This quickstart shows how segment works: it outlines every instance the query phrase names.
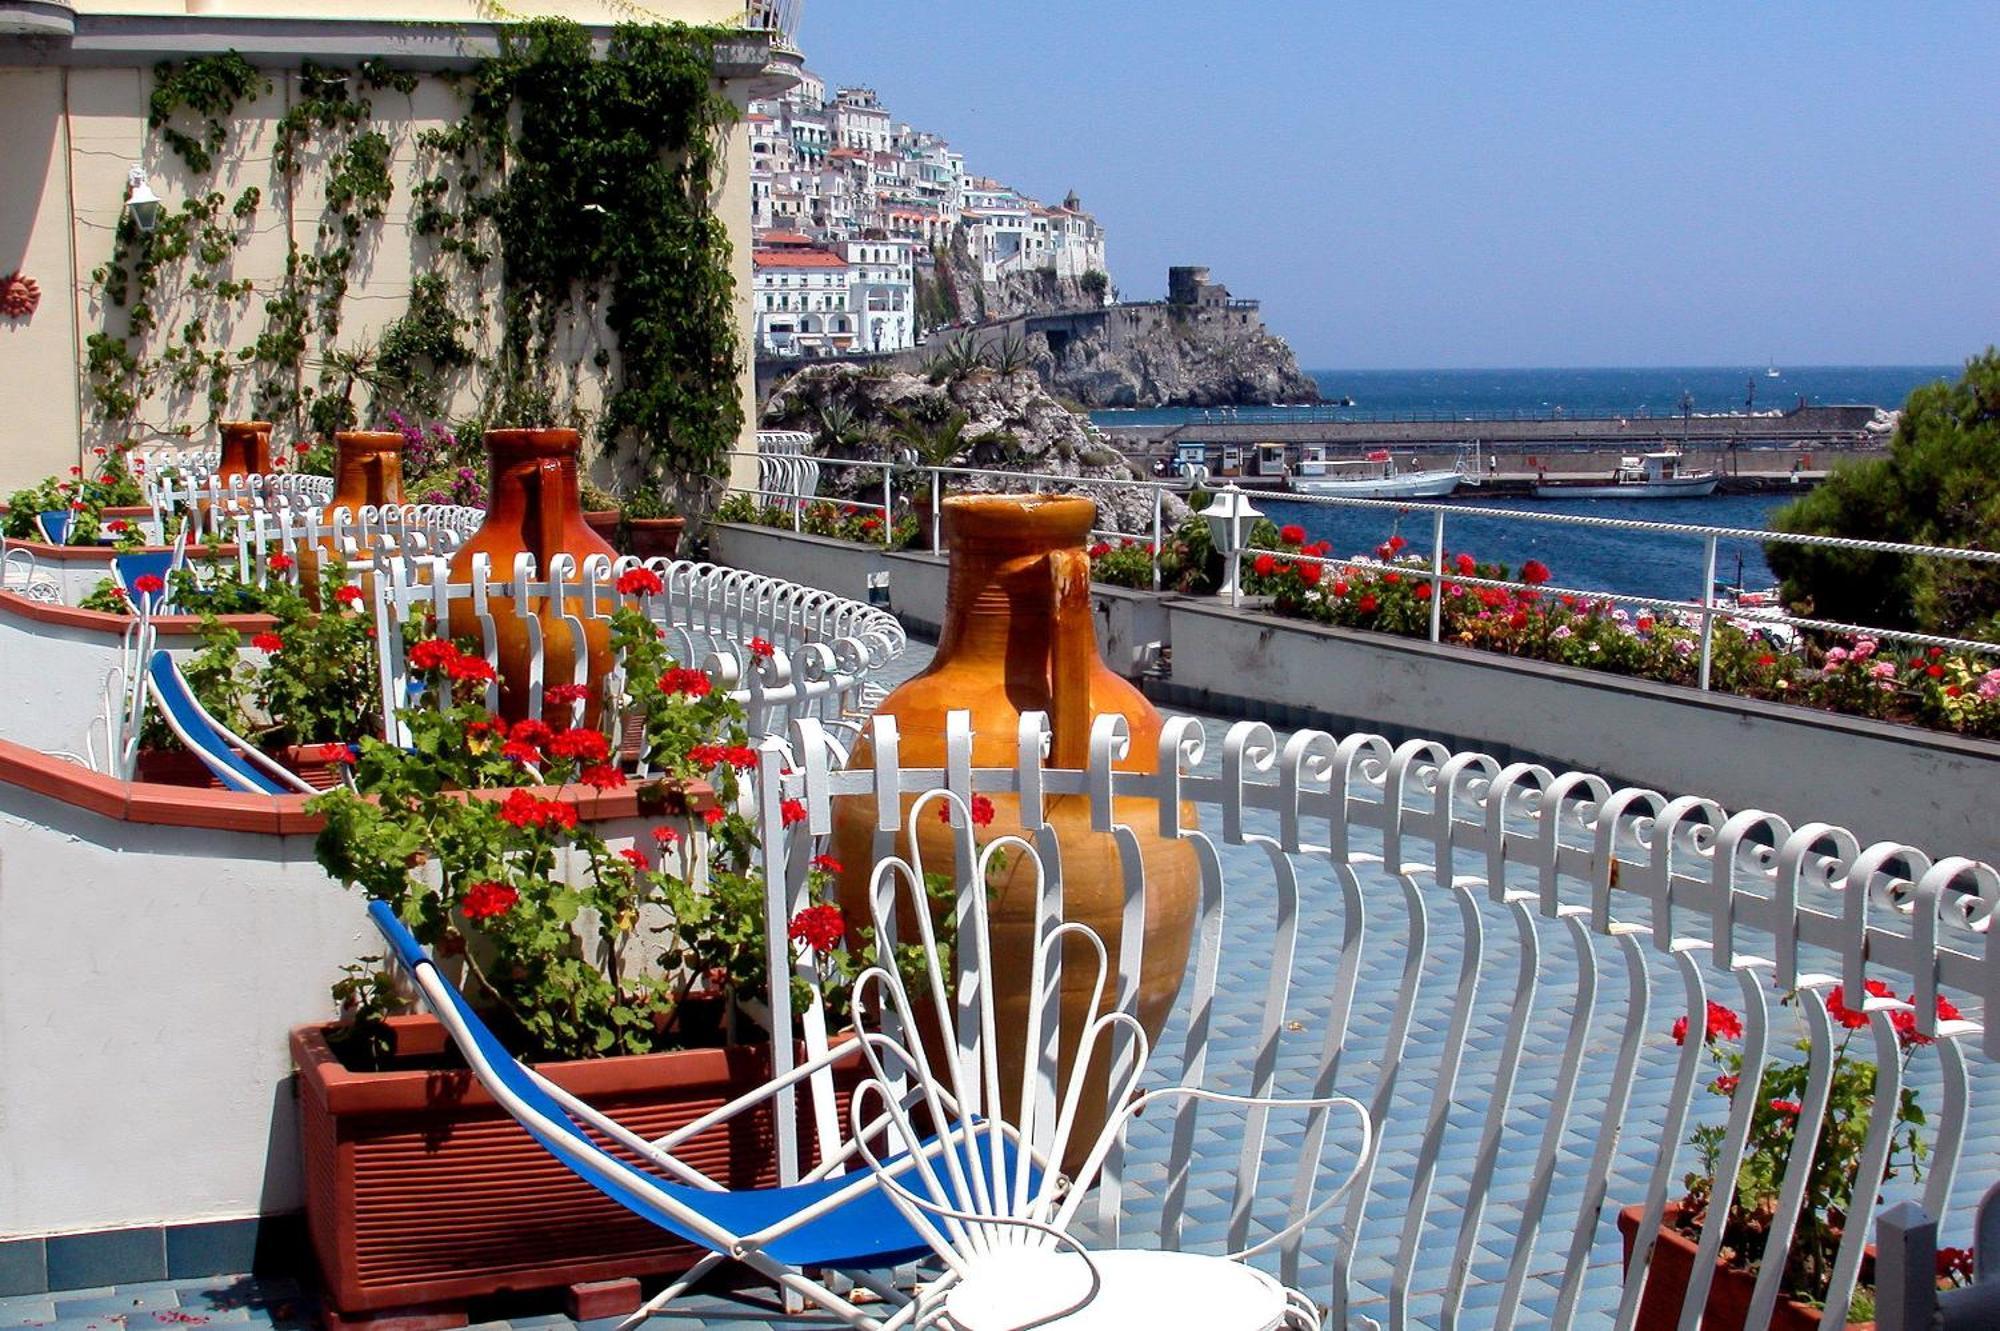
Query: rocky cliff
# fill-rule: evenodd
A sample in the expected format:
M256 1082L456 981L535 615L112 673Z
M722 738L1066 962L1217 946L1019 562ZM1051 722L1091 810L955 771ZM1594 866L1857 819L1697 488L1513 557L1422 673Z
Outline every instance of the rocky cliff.
M1030 338L1030 353L1044 381L1057 393L1085 407L1217 406L1319 402L1317 384L1301 371L1288 344L1256 322L1212 321L1170 311L1147 321L1127 333L1109 323L1061 340L1057 347L1039 333Z
M1151 530L1152 491L1119 483L1136 479L1127 459L1086 421L1047 393L1033 372L975 368L962 373L925 376L831 363L802 370L778 388L762 413L762 428L803 431L813 436L815 453L834 459L888 460L1046 474L1104 483L1086 490L1099 502L1101 527L1138 534ZM851 498L879 500L880 472L828 468L821 491ZM994 491L1015 488L998 478L955 478L953 490ZM1167 522L1179 523L1186 505L1169 495Z
M1004 274L992 282L982 280L981 266L967 247L965 230L962 225L954 229L950 243L932 248L933 266L927 271L920 266L916 278L916 299L927 326L936 328L963 321L977 324L1023 315L1094 306L1078 279L1057 277L1052 271L1029 271Z

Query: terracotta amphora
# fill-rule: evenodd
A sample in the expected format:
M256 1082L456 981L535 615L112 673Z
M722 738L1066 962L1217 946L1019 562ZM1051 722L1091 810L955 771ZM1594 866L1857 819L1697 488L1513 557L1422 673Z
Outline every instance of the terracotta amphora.
M270 422L249 421L245 422L224 422L220 424L221 450L215 475L225 483L234 478L250 475L267 475L272 471L271 440L273 426Z
M403 486L403 452L407 442L401 433L392 431L345 431L336 433L336 457L333 495L320 514L320 525L330 534L300 553L301 584L309 601L317 604L322 561L330 561L340 554L331 535L337 510L346 509L350 532L363 507L403 506L406 502Z
M942 639L930 669L894 690L878 709L897 719L903 766L943 767L947 713L964 709L972 715L974 766L1005 767L1017 762L1018 720L1025 711L1044 711L1051 719L1053 768L1086 768L1093 718L1110 712L1125 716L1132 740L1120 770L1155 771L1162 719L1134 686L1110 670L1097 655L1085 545L1096 511L1087 498L1050 496L966 496L943 501L943 527L952 558ZM1198 868L1189 845L1161 837L1151 801L1120 801L1116 817L1137 835L1146 875L1146 920L1138 1017L1156 1039L1183 980L1198 897ZM1109 949L1115 986L1123 911L1121 860L1112 834L1091 832L1085 796L1051 796L1044 808L1062 849L1064 917L1091 926ZM1020 856L990 879L989 915L999 986L998 1030L1024 1032L1035 901L1032 867ZM873 799L843 798L836 807L834 854L843 866L840 898L852 928L865 924L876 816ZM1090 999L1082 948L1067 948L1064 955L1061 1048L1074 1050ZM1094 1112L1074 1130L1068 1167L1074 1167L1104 1119L1104 1060L1094 1060L1084 1105ZM953 829L927 814L918 834L926 872L950 869ZM978 842L1021 830L1017 797L995 795L993 823L976 831ZM1002 1085L1019 1086L1023 1050L1002 1034ZM872 746L864 731L849 767L872 768ZM1194 826L1194 810L1183 806L1183 826ZM907 833L898 836L897 854L908 854Z
M484 434L489 460L489 506L484 524L453 556L448 571L453 582L470 582L474 556L487 555L492 581L503 585L511 576L516 555L524 551L535 556L537 578L546 578L550 562L558 554L570 554L580 567L591 554L616 559L615 550L588 526L581 506L578 474L579 434L572 429L498 429ZM499 657L501 716L511 722L530 716L530 636L507 596L492 598ZM542 604L535 607L544 646L543 683L568 683L575 660L575 646L560 607ZM596 726L600 707L595 685L614 667L608 622L585 616L588 663L586 678L593 686L584 724ZM452 637L480 640L480 625L469 600L453 601L450 626Z

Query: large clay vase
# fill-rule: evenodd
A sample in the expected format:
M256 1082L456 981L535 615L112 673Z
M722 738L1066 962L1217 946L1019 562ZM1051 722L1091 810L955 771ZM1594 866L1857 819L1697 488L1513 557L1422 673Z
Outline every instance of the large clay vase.
M553 557L569 553L579 565L592 554L615 560L616 551L588 526L581 507L578 474L579 435L571 429L503 429L487 431L490 500L484 524L453 556L448 571L453 582L471 582L473 558L487 555L492 581L501 585L511 578L516 555L525 551L535 556L537 577L545 578ZM531 651L530 634L507 596L492 599L499 658L501 716L512 722L530 715L529 671ZM543 603L533 608L543 633L545 682L569 682L575 661L575 644L559 607ZM608 622L585 616L588 663L586 679L593 685L585 724L598 724L597 683L614 668ZM479 640L481 627L468 599L452 604L450 631L454 637Z
M336 452L333 495L321 512L319 522L328 535L301 553L301 579L309 600L317 602L321 564L340 556L332 535L337 510L345 509L350 530L364 507L392 507L405 505L402 464L406 441L402 433L390 431L346 431L335 434Z
M245 422L223 422L220 426L220 455L213 475L217 490L225 494L252 475L263 476L272 472L271 435L273 427L270 422L249 421ZM225 539L233 539L227 531L228 524L209 514L211 509L231 518L245 509L239 501L227 500L218 505L205 500L196 505L207 520L225 531Z
M220 426L221 440L220 457L214 474L223 482L249 475L266 475L272 471L271 452L271 438L273 426L270 422L251 421L247 422L223 422Z
M1085 544L1096 510L1088 498L1050 496L967 496L943 502L943 528L952 555L945 625L931 668L893 691L879 710L896 718L904 767L943 767L947 713L963 709L972 715L974 766L1007 767L1017 762L1018 720L1025 711L1046 711L1053 731L1051 767L1086 768L1093 717L1114 712L1126 717L1132 741L1120 770L1154 771L1162 718L1133 686L1106 667L1097 654ZM1151 801L1121 801L1116 815L1138 838L1146 874L1146 920L1138 1017L1156 1039L1184 977L1198 895L1198 867L1188 844L1161 838ZM1050 798L1045 813L1061 842L1065 918L1088 925L1104 940L1116 977L1124 901L1120 858L1113 836L1091 832L1086 797ZM989 914L997 976L1003 1086L1018 1087L1024 1050L1009 1034L1026 1031L1027 989L1034 925L1034 874L1022 856L990 881ZM876 857L874 800L845 797L836 806L834 854L844 867L840 897L852 928L867 922L867 880ZM1082 948L1065 951L1061 1048L1074 1050L1090 998ZM1067 1165L1073 1169L1104 1119L1104 1064L1095 1059L1084 1103L1094 1114L1076 1126ZM927 815L918 831L926 871L950 868L953 830ZM979 842L1020 830L1018 798L996 794L994 821L976 832ZM874 753L864 731L849 766L872 768ZM907 833L898 836L897 854L908 854ZM1194 825L1194 811L1183 806L1183 825Z

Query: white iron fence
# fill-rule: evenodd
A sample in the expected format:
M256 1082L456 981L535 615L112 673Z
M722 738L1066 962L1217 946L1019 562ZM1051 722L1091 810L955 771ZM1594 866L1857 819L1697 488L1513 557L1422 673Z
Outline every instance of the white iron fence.
M1047 719L1024 716L1007 765L975 767L969 719L953 716L942 768L901 767L894 719L872 719L875 770L836 771L812 721L796 725L789 753L768 741L759 775L773 976L811 975L789 952L785 923L805 904L807 861L832 830L836 800L875 799L878 859L893 844L898 811L927 789L1012 798L1061 891L1049 810L1059 801L1083 801L1094 834L1114 840L1125 899L1116 1002L1129 1008L1138 990L1149 889L1132 829L1148 825L1191 846L1201 874L1193 956L1160 1048L1176 1077L1220 1091L1258 1096L1352 1094L1371 1104L1379 1135L1361 1187L1275 1261L1330 1308L1334 1327L1365 1316L1392 1326L1632 1326L1663 1211L1694 1164L1692 1127L1717 1127L1724 1179L1744 1152L1766 1060L1804 1059L1809 1071L1795 1141L1812 1142L1826 1116L1836 1037L1824 999L1836 985L1863 1016L1851 1051L1876 1063L1875 1106L1921 1091L1929 1168L1897 1171L1884 1195L1944 1222L1948 1240L1964 1243L1971 1189L2000 1176L2000 1141L1989 1099L2000 1090L2000 1031L1988 1019L2000 994L1999 877L1993 866L1894 843L1862 844L1846 829L1637 788L1417 742L1233 724L1215 746L1199 719L1169 719L1149 773L1114 770L1130 744L1122 718L1098 719L1085 771L1046 768ZM1310 1208L1324 1119L1288 1136L1253 1114L1240 1136L1218 1130L1192 1105L1133 1126L1108 1169L1096 1220L1102 1239L1163 1243L1255 1239L1250 1201L1263 1186L1301 1216ZM1704 1031L1711 999L1740 1010L1744 1067L1734 1098L1710 1094L1704 1041L1668 1037L1676 1017ZM1839 1331L1874 1231L1874 1205L1856 1206L1841 1238L1823 1327ZM1930 1279L1901 1278L1931 1236L1906 1208L1878 1237L1903 1244L1878 1265L1888 1293L1921 1310ZM775 1049L823 1047L827 1020L816 1006L795 1014L782 981L770 990ZM1790 1151L1770 1249L1787 1250L1811 1165L1810 1150ZM1720 1226L1705 1236L1686 1290L1682 1327L1693 1327L1714 1273ZM1881 1176L1896 1115L1873 1113L1860 1148L1862 1177ZM1612 1212L1643 1206L1632 1276L1622 1275ZM1782 1262L1764 1261L1748 1326L1768 1325ZM783 798L802 799L807 819L784 826ZM837 1126L817 1093L810 1107L823 1134ZM1811 1051L1796 1053L1785 1030L1803 1024ZM1860 999L1874 980L1907 997ZM1884 1327L1916 1326L1885 1306ZM1980 1256L1989 1283L1999 1252Z
M1429 530L1424 566L1397 563L1396 573L1430 585L1429 640L1440 640L1445 585L1529 590L1526 581L1459 575L1448 563L1452 520L1627 533L1635 537L1679 537L1690 556L1688 586L1701 589L1693 599L1676 600L1618 590L1542 584L1532 588L1545 597L1565 595L1686 617L1699 629L1698 687L1710 688L1716 624L1733 623L1752 632L1780 626L2000 657L2000 643L1796 615L1775 604L1748 608L1718 595L1718 552L1731 544L1797 546L1983 565L2000 565L2000 551L1679 523L1663 523L1446 503L1300 494L1270 496L1288 505L1375 512L1392 521L1422 519ZM760 468L760 486L747 493L765 507L780 509L797 531L813 498L804 486L837 487L840 495L819 497L853 510L883 514L880 541L893 543L897 513L918 515L931 550L943 549L941 499L953 493L1076 493L1098 500L1101 517L1123 511L1128 520L1095 528L1095 538L1137 540L1150 548L1153 590L1162 588L1160 554L1173 534L1164 498L1170 493L1186 494L1186 486L1138 479L1119 481L982 468L925 466L910 462L786 455ZM1347 556L1283 555L1287 562L1362 569L1389 567L1359 551ZM1241 566L1262 552L1240 546L1227 554ZM1240 578L1226 579L1232 599L1240 599Z
M380 555L372 565L384 716L390 718L412 698L403 630L412 616L427 613L449 625L454 605L469 608L478 624L483 657L498 669L501 623L508 619L530 645L530 677L526 684L531 715L540 716L546 684L587 684L586 620L607 621L628 597L616 590L621 577L640 567L654 573L661 590L636 596L643 613L661 629L668 652L681 664L706 671L717 687L744 706L753 737L782 733L793 723L809 717L825 728L852 730L881 692L876 679L903 651L908 641L900 623L885 611L798 584L704 563L679 560L589 557L580 566L568 555L554 557L544 577L531 554L521 554L510 570L495 570L483 555L473 558L468 580L453 581L443 557ZM567 632L574 672L570 680L547 679L542 606L560 606L561 632ZM391 741L408 743L406 728L391 719ZM498 706L498 682L486 685L486 705Z

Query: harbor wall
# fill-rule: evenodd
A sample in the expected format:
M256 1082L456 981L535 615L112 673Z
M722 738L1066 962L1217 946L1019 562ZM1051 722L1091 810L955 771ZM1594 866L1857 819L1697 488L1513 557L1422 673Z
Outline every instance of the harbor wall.
M1619 783L1712 797L1731 809L1758 807L1794 820L1820 819L1848 826L1866 839L1904 841L1932 851L2000 862L2000 828L1992 820L1992 792L2000 788L2000 743L1384 635L1321 626L1231 607L1218 600L1092 586L1100 646L1107 661L1167 707L1265 720L1277 728L1379 733L1398 741L1419 736L1501 757L1599 773ZM768 529L720 523L711 530L717 562L865 598L870 574L888 576L876 593L918 636L934 636L944 609L945 560Z

